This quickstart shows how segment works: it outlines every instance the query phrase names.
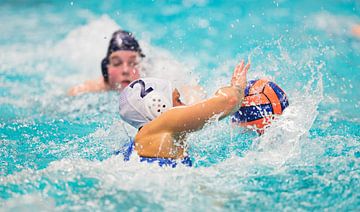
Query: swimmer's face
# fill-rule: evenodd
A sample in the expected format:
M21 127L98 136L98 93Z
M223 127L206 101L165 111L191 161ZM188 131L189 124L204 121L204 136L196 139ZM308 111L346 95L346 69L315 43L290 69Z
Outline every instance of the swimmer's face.
M173 107L182 106L186 105L185 104L181 102L180 98L180 94L178 90L176 89L175 89L172 94Z
M120 51L116 51L112 53L109 57L108 73L109 77L109 85L114 89L118 89L122 90L124 88L131 82L134 80L138 79L140 77L139 72L138 66L140 59L138 52L121 50Z

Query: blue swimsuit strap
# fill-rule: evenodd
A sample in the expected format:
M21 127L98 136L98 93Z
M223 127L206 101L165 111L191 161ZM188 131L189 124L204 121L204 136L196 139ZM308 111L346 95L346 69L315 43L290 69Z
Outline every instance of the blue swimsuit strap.
M158 162L160 167L165 166L169 166L175 168L177 165L177 160L169 158L149 157L144 157L140 156L140 162L147 162L149 163ZM121 149L121 150L115 152L115 154L118 154L122 153L124 157L124 161L129 161L130 159L130 157L134 149L134 139L130 139L130 142L124 145ZM190 157L187 156L180 160L180 162L183 164L189 167L193 166L192 165L192 161Z

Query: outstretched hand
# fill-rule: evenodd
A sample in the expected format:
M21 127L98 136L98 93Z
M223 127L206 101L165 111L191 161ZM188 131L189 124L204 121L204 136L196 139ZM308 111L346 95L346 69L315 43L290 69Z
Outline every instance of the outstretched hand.
M251 62L249 61L245 66L244 64L244 60L243 60L235 67L234 72L231 81L231 86L233 86L242 91L245 89L247 82L247 71L249 70Z

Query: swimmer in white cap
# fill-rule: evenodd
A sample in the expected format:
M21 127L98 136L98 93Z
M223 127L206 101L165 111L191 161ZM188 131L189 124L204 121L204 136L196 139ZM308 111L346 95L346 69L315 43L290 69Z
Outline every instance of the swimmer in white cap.
M246 78L247 72L250 67L250 63L245 65L243 60L234 70L230 85L219 89L214 96L193 105L185 106L180 100L180 95L178 91L172 87L171 83L166 80L151 78L141 78L134 81L120 93L120 114L124 121L138 129L137 133L132 144L132 148L130 152L134 149L140 157L142 161L154 161L154 159L165 159L174 160L187 158L186 147L186 137L187 133L201 129L212 117L216 116L220 119L232 114L239 109L244 97L244 89L246 86ZM159 164L169 164L169 161L159 161ZM130 156L124 154L125 158ZM174 164L169 165L174 166Z

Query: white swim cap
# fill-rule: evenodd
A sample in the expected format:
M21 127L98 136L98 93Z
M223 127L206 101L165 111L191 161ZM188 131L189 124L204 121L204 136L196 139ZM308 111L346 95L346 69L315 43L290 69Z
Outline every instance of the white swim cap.
M120 106L119 104L120 114L121 118L128 123L136 128L139 128L151 121L157 117L164 112L173 107L172 98L172 94L173 90L172 86L170 82L166 80L154 78L141 78L130 83L120 94Z

